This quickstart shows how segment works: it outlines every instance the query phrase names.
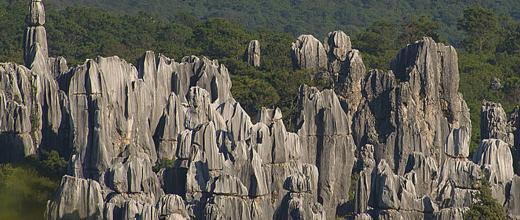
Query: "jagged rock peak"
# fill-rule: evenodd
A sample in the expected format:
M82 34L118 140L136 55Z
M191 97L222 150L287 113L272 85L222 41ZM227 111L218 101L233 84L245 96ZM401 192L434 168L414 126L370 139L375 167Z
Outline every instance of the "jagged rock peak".
M348 54L352 51L351 38L342 31L329 32L323 43L311 35L300 35L292 45L292 51L293 63L296 68L303 69L312 69L319 70L326 69L328 65L337 66L334 61L343 62L348 58Z
M347 35L342 31L335 31L329 33L324 45L328 54L330 58L332 58L336 59L340 61L345 61L347 58L348 53L352 50L352 46L351 44L350 37Z
M293 63L296 68L303 69L326 69L328 60L325 48L321 42L312 35L301 35L292 45L292 53Z
M520 219L520 176L514 176L513 180L511 182L509 187L509 191L507 193L508 196L506 201L505 208L507 209L508 217L512 219Z
M255 67L259 67L261 63L261 53L260 42L257 40L252 40L248 45L248 47L245 54L246 62L250 65Z
M45 22L45 14L44 5L41 0L32 0L30 3L29 13L26 20L26 30L24 36L23 42L24 58L25 65L30 67L34 60L34 56L30 55L36 53L32 50L35 50L34 46L37 44L40 46L41 52L46 62L48 58L47 34L44 26Z
M36 77L30 70L23 66L10 63L0 63L0 152L0 162L14 162L22 160L24 157L36 154L37 148L41 138L39 117L41 117L41 110L32 104L37 103L37 91L35 91Z
M511 146L505 142L501 140L497 139L483 139L481 144L474 156L474 162L482 166L489 166L492 172L489 182L493 183L506 183L510 181L514 176L513 167L513 159L511 151Z
M48 203L46 214L47 219L101 219L103 215L103 200L102 189L98 182L91 180L82 179L70 176L64 176L58 189L55 199Z
M495 103L487 101L484 101L481 110L481 133L480 135L481 139L499 139L503 141L512 145L514 144L514 138L513 134L514 128L508 120L507 114L505 112L500 103Z
M43 26L45 23L45 18L46 20L45 13L45 9L42 0L31 0L29 11L26 22L27 26Z
M345 214L352 200L357 219L399 219L462 218L464 211L473 203L481 179L485 177L492 182L493 195L508 208L509 216L518 216L518 177L513 175L510 145L519 143L511 134L514 129L503 130L507 120L500 106L490 104L483 108L484 131L489 139L483 140L473 162L468 160L471 125L468 108L458 91L459 76L456 49L425 38L402 49L392 62L390 71L366 70L360 51L352 49L350 38L342 31L331 32L323 42L310 35L302 35L292 45L291 53L295 68L313 70L318 75L329 78L334 88L322 90L306 86L300 88L298 102L300 114L297 133L287 132L281 110L263 108L255 125L231 93L231 79L227 68L215 60L192 56L184 57L180 62L148 51L135 66L118 57L98 57L69 70L63 58L48 58L43 1L31 1L24 43L24 56L27 67L0 63L0 157L25 156L37 153L41 147L67 145L72 153L67 176L63 177L57 193L48 204L46 218L51 219L81 218L87 219L326 219ZM252 40L246 52L246 61L253 66L260 66L260 44ZM353 201L350 195L352 174L358 177ZM156 172L152 167L171 160L172 163Z

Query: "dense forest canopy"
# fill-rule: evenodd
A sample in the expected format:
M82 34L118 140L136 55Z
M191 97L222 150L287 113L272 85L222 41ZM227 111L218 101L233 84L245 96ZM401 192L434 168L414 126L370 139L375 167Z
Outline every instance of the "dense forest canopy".
M291 43L299 33L313 33L322 40L327 32L342 29L351 35L354 47L361 51L366 65L371 68L388 69L390 61L403 46L426 36L455 45L458 49L461 74L460 88L470 108L473 129L471 150L475 149L479 143L480 106L483 99L501 102L508 112L520 103L520 23L516 21L520 16L520 2L514 0L494 1L475 1L393 0L384 1L364 0L348 1L302 0L280 1L276 0L260 1L212 1L158 0L143 1L67 0L47 0L47 27L50 55L63 56L73 65L81 64L88 58L117 55L133 63L149 49L179 60L186 55L203 55L218 60L226 65L232 75L234 97L253 115L261 107L281 107L289 129L294 129L293 118L297 116L296 99L298 87L302 84L309 84L325 87L330 86L325 82L312 81L309 72L293 69L289 51ZM25 0L0 0L0 61L22 63L22 38L25 17L28 7ZM40 166L44 168L24 170L7 166L0 167L0 175L4 181L0 181L0 198L7 197L5 188L14 177L28 175L46 175L27 184L38 184L38 189L47 189L59 175L47 170L63 170L67 156L49 152L43 161L26 163L22 167ZM262 65L258 68L247 65L242 59L249 40L259 39L262 49ZM20 206L16 202L23 202L28 198L20 197L18 201L0 202L0 212ZM22 185L17 190L28 190ZM116 10L123 13L115 13L109 10ZM44 203L45 199L34 201Z
M516 19L520 19L520 2L513 0L492 1L486 0L469 1L435 0L299 0L266 0L262 1L248 0L207 0L203 1L197 0L150 0L146 1L126 0L113 1L109 0L47 0L50 4L62 7L80 5L105 8L125 13L136 13L144 11L151 14L170 19L181 14L189 14L203 19L214 18L224 18L228 20L238 22L248 29L252 30L265 29L280 31L297 35L304 33L310 33L322 36L332 30L340 29L350 33L357 33L361 31L368 25L378 20L383 19L393 23L402 21L418 15L427 15L440 22L440 33L454 43L462 38L463 33L457 29L457 22L462 13L462 9L473 4L478 4L495 10L497 14L510 16Z

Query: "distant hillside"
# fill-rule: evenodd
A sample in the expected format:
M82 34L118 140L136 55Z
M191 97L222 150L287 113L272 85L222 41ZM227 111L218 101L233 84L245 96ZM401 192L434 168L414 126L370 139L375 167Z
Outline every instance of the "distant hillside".
M520 0L503 0L499 1L485 0L361 0L264 0L260 1L252 0L116 0L47 0L47 4L52 4L63 7L75 5L99 7L127 13L136 13L142 11L163 17L170 18L183 14L193 15L200 18L210 18L219 17L238 22L250 29L269 29L286 32L296 35L303 33L312 33L322 36L332 30L341 29L353 34L375 21L382 20L397 23L412 16L429 15L441 23L441 36L456 44L462 34L456 30L457 19L461 17L463 9L473 4L479 4L485 7L494 9L498 15L509 15L517 19L520 18Z

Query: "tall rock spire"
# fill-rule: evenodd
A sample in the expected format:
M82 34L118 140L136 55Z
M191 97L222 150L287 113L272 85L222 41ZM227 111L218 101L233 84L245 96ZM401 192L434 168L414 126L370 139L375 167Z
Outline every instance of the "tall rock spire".
M25 65L29 67L32 63L36 54L36 47L39 47L41 54L46 58L48 57L48 53L47 38L46 31L44 26L45 22L45 12L44 5L42 0L31 0L30 6L29 13L26 19L26 29L24 37L23 47L24 51L24 59Z

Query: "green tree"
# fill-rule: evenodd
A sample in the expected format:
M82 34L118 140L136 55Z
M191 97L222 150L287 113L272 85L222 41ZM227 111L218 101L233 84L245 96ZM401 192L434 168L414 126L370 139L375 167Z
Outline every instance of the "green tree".
M495 52L496 47L496 43L498 39L499 27L498 23L498 19L495 13L490 9L484 8L478 5L474 5L465 9L463 13L463 17L459 20L458 25L459 29L465 32L466 36L463 41L464 48L471 52L476 52L481 53L485 51L491 52Z
M402 33L399 36L399 40L402 45L405 45L416 41L422 39L422 37L432 37L435 41L439 42L439 36L438 32L440 27L440 23L432 19L431 17L423 15L424 16L410 18L404 21Z
M25 166L0 165L0 219L20 219L37 220L43 218L47 201L57 187L57 183L45 177L43 177L33 168Z
M497 52L505 52L509 54L516 54L520 53L520 24L512 18L507 16L501 16L500 20L502 29L500 34L502 38L497 47Z
M480 201L470 206L470 209L465 213L464 218L470 220L478 220L482 219L491 220L503 220L507 219L503 208L492 195L490 184L486 181L483 181L479 192L477 198Z
M397 52L397 51L400 46L397 41L398 33L396 28L396 24L382 20L374 23L354 38L353 43L359 50L363 52L363 59L366 65L371 68L388 69L389 67L389 62Z
M197 26L194 30L194 37L191 45L202 48L202 53L206 56L208 56L214 59L219 59L227 57L238 59L241 59L248 42L252 40L252 36L238 25L227 21L223 19L210 19L209 21Z

